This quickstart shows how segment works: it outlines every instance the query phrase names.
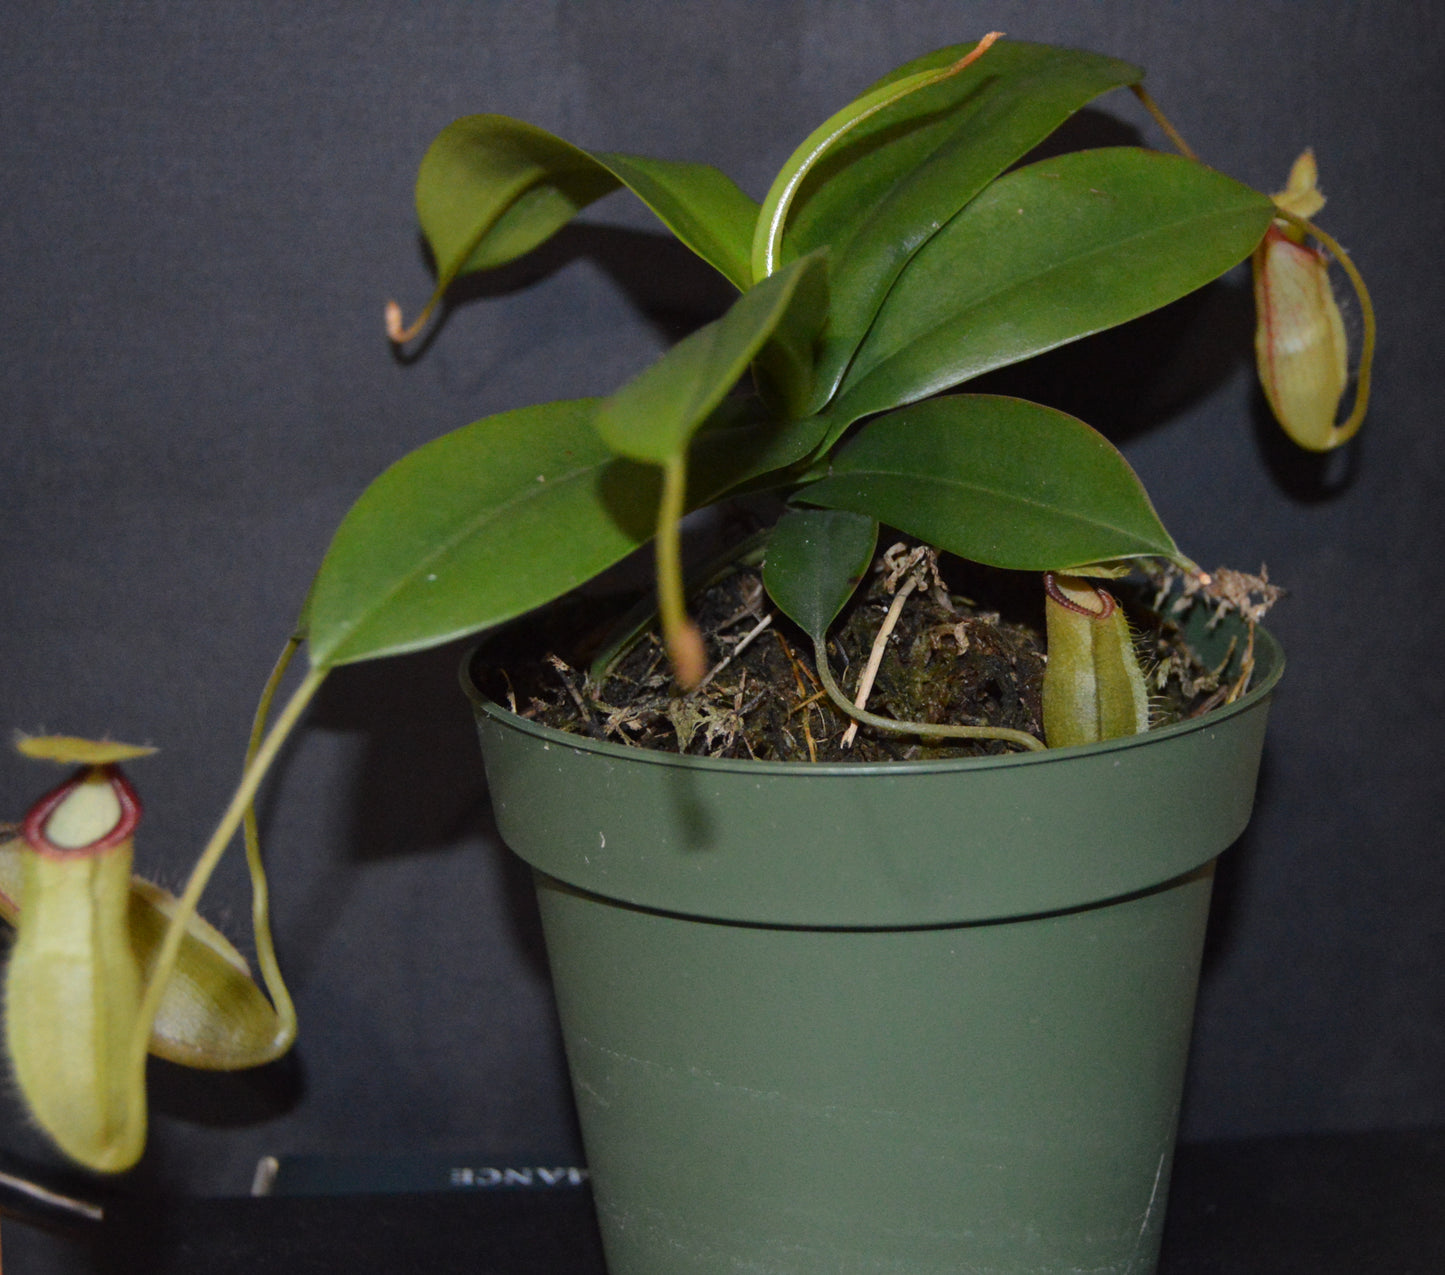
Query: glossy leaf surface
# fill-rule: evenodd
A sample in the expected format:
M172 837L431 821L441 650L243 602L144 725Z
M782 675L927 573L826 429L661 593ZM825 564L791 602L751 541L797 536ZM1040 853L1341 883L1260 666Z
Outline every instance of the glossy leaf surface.
M638 460L663 465L684 449L691 437L727 395L783 319L800 281L812 275L815 288L825 269L821 254L798 260L741 295L725 315L690 334L597 408L595 427L614 452ZM807 299L811 312L817 301L811 292Z
M689 483L687 508L696 508L736 489L774 488L784 484L782 474L806 458L818 445L825 423L819 416L793 420L779 420L761 412L757 399L727 399L694 438L688 454Z
M416 190L418 217L436 261L438 295L460 275L504 264L544 242L581 209L621 185L628 185L683 242L740 287L747 285L746 260L757 206L724 175L709 166L620 155L593 155L536 126L502 115L473 115L454 121L435 138L421 163Z
M1267 197L1189 159L1130 148L1079 152L1027 166L996 181L914 256L900 275L846 374L832 413L838 428L865 415L934 394L974 377L1145 314L1199 288L1248 256L1269 225L1273 206Z
M813 410L822 405L837 383L898 273L917 250L996 176L1025 155L1079 108L1107 90L1139 81L1144 73L1132 64L1080 51L1002 39L963 71L890 104L840 139L833 152L820 161L799 189L785 230L784 258L828 245L832 250L833 311L821 351ZM966 44L939 50L895 70L859 98L927 69L948 66L968 52Z
M657 483L651 471L614 457L592 426L597 400L576 400L524 408L483 419L424 445L389 468L368 487L340 525L313 585L309 603L310 659L318 667L426 647L508 619L555 597L624 556L649 536Z
M997 567L1031 570L1061 569L1116 558L1178 555L1132 468L1104 437L1076 417L1025 400L985 395L956 395L912 405L869 423L835 455L831 475L797 493L799 501L862 513L964 558Z
M812 268L798 281L791 300L768 341L759 352L753 364L754 381L765 402L781 417L797 419L812 414L809 404L814 385L817 348L830 309L830 289L827 268ZM820 250L814 259L827 263L826 250Z
M958 59L887 77L839 110L812 131L794 150L775 178L762 204L754 236L751 262L755 277L764 277L782 266L783 234L795 200L802 186L827 162L830 166L843 146L873 117L926 88L960 74L996 41L1000 33L993 32Z
M596 158L656 214L677 238L743 292L753 283L748 254L759 206L719 169L708 165L658 159L611 152L596 154Z
M820 640L867 573L876 547L879 525L873 518L840 510L800 509L787 512L777 523L768 541L763 572L764 586L779 609L815 640Z
M659 490L658 469L613 455L593 426L598 399L545 404L489 417L426 444L387 469L359 498L333 538L307 601L312 666L325 667L433 646L490 627L554 599L617 561L652 537ZM816 446L821 426L816 419L780 425L725 411L700 432L690 453L690 508L762 473L792 464Z

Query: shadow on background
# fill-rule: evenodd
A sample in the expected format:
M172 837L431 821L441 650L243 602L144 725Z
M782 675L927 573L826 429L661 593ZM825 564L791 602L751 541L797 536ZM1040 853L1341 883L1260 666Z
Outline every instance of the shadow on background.
M583 259L603 271L670 345L702 324L721 315L738 295L730 283L662 227L653 232L586 222L572 222L529 253L503 266L457 279L447 291L433 319L416 341L403 347L392 346L394 357L407 364L423 359L453 311L527 290ZM418 238L418 250L434 277L434 268L424 240Z

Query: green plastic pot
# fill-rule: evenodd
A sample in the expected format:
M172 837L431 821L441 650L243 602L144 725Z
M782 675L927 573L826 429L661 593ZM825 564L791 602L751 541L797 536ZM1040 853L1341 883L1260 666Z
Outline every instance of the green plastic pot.
M1242 832L1251 810L1269 698L1284 664L1277 644L1260 632L1255 688L1238 703L1188 723L1101 745L957 762L833 765L716 761L631 749L539 728L485 699L471 685L496 820L505 842L533 867L568 1059L611 1275L679 1275L684 1272L1147 1273L1156 1266L1215 858ZM1200 635L1207 657L1224 658L1228 628Z

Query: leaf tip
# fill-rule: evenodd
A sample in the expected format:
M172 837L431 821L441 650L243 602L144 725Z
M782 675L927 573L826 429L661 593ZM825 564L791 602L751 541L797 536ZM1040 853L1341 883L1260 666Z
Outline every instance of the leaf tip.
M983 36L974 48L951 67L949 73L955 73L962 70L980 57L999 39L1003 37L1004 33L1000 31L991 31Z
M435 305L435 296L424 308L413 323L409 326L404 325L401 307L395 300L388 300L385 307L385 325L388 338L394 345L401 346L415 338L424 328Z

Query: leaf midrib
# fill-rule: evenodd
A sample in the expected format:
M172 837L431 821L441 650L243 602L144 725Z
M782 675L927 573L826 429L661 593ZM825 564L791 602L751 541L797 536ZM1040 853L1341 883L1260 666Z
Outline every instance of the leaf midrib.
M594 463L563 474L532 491L517 495L464 523L458 531L437 544L418 561L415 568L399 575L391 586L380 594L376 603L364 614L351 622L338 625L339 638L330 644L330 653L334 654L371 619L430 566L438 562L487 524L525 504L578 480L587 478L618 459L610 455ZM465 630L459 629L452 637Z
M1148 229L1054 263L1046 268L1016 279L1007 285L979 295L964 307L951 311L949 316L910 337L866 368L851 385L845 385L839 397L840 402L866 384L874 374L910 349L979 308L1037 281L1137 243L1173 232L1179 227L1230 219L1249 209L1249 205L1242 203L1233 209L1221 210L1202 216L1181 217L1163 225L1153 225ZM1079 339L1115 325L1107 322L1064 340ZM936 236L929 243L938 241Z
M1090 519L1073 511L1060 509L1036 498L1004 493L980 483L935 476L920 478L918 474L874 466L863 470L847 470L830 476L830 480L842 482L848 479L891 478L914 484L924 484L961 492L982 493L1002 502L1042 511L1058 520L1066 520L1076 525L1109 530L1136 540L1140 538L1138 531L1101 519ZM806 496L806 490L799 495Z

